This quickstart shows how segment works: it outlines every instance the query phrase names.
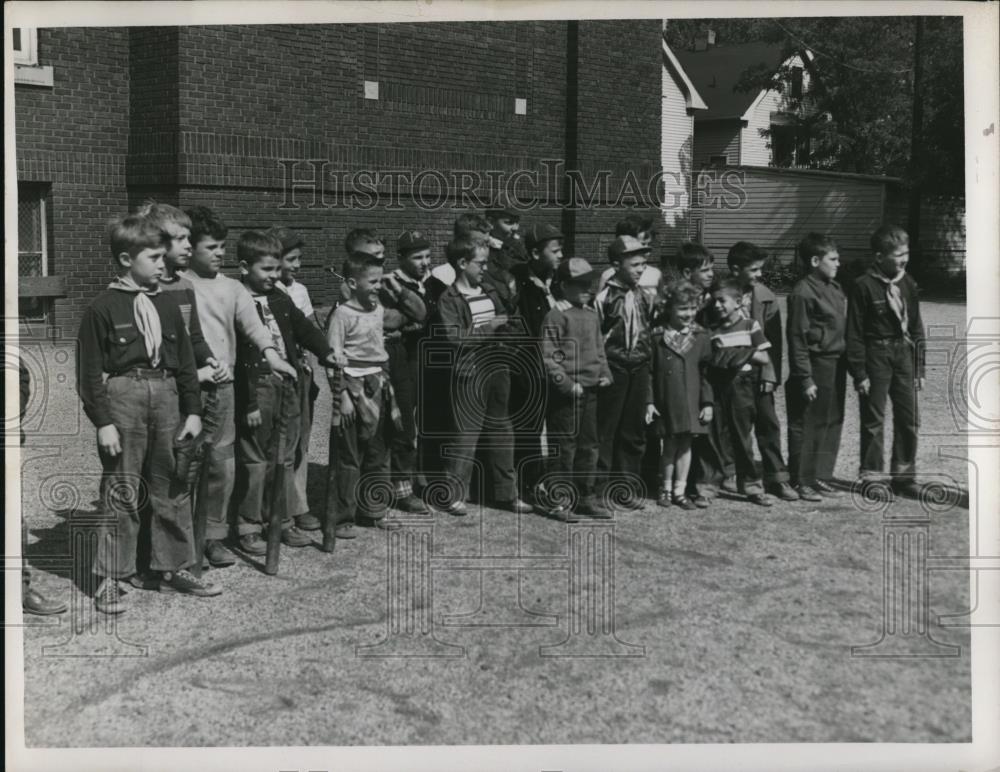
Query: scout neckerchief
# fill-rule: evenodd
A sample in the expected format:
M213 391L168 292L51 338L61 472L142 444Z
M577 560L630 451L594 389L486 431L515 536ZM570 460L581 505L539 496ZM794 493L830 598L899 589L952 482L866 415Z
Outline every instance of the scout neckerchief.
M543 291L550 309L556 307L556 300L552 293L551 287L552 283L551 277L545 280L541 279L534 271L529 269L527 273L529 280L537 287Z
M259 317L264 325L268 330L271 336L274 347L281 359L287 361L288 357L284 342L284 339L276 319L269 305L269 301L267 295L258 295L254 294L253 296Z
M905 271L900 271L895 278L890 278L878 268L872 268L868 273L874 278L885 285L887 302L900 323L903 337L908 341L910 340L908 325L908 313L906 305L898 285L905 275Z
M160 293L160 288L151 289L140 286L130 275L126 274L121 276L109 285L109 289L135 294L133 306L134 319L138 330L143 337L146 351L151 367L155 369L160 363L160 352L162 341L162 330L159 315L150 297Z
M664 331L663 336L664 344L670 349L679 355L683 356L693 347L695 340L695 333L699 328L694 324L690 324L678 330L668 326Z
M619 288L625 292L623 305L624 315L625 335L626 351L632 351L639 337L639 319L640 311L635 291L626 287L615 278L608 279L607 285Z
M422 296L426 295L426 288L424 282L413 278L398 268L393 271L393 275L401 285L413 291Z

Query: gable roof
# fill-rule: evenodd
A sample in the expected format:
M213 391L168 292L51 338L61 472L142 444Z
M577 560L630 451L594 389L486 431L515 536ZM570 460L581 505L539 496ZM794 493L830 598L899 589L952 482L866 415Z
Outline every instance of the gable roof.
M681 51L676 53L678 60L697 90L707 103L709 109L699 112L695 117L696 121L742 118L760 94L759 90L735 90L734 87L748 68L763 65L776 70L787 57L783 55L785 50L782 43L753 42L733 45L721 44L712 46L703 51Z
M705 110L709 107L704 101L681 64L667 42L663 40L662 44L664 65L675 81L685 97L687 110Z

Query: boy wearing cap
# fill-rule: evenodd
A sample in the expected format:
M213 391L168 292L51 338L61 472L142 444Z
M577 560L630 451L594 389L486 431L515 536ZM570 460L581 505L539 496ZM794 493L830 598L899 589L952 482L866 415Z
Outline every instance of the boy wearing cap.
M609 258L616 271L595 299L595 307L601 320L601 328L613 383L601 392L598 399L598 421L600 441L598 468L601 481L607 484L612 473L627 473L638 481L641 471L641 462L645 448L645 406L650 398L652 345L650 331L650 309L646 295L639 285L651 249L632 236L619 236L608 249ZM631 480L626 484L632 489L620 502L625 508L640 509L643 505Z
M515 437L515 466L517 470L523 498L533 502L543 515L549 511L544 490L536 489L544 469L541 437L547 402L547 380L542 362L541 345L542 328L546 314L557 305L552 290L553 279L562 259L563 234L550 224L537 224L528 229L525 242L529 257L528 262L515 264L511 270L516 283L517 313L522 321L524 331L532 341L521 344L522 364L511 376L511 404L518 408L512 420Z
M315 378L312 354L300 346L298 361L300 376L298 380L298 392L301 422L293 488L290 494L289 509L299 529L307 531L318 530L321 526L320 520L309 512L307 493L310 436L315 404L319 391ZM276 227L267 231L278 239L282 246L280 274L274 288L285 292L299 311L318 328L313 305L307 287L296 279L301 267L304 242L301 236L293 230L283 227Z
M553 307L545 315L542 326L542 349L549 385L547 404L547 438L554 450L549 468L560 485L568 485L572 489L574 506L552 511L555 515L571 521L575 513L604 519L611 516L594 498L593 489L599 451L598 432L598 390L611 385L612 378L605 352L600 319L596 311L589 306L596 275L588 262L581 258L570 258L560 264L556 273L568 308Z
M389 377L401 415L402 429L393 433L389 440L390 466L396 492L396 507L408 512L422 514L429 512L423 501L414 494L414 485L419 485L417 470L415 409L419 371L416 360L416 348L427 319L427 307L423 299L424 290L422 278L429 271L430 255L430 244L419 231L404 231L396 242L400 268L384 276L378 294L379 301L384 308L383 326L388 362Z
M655 238L654 221L652 217L631 213L616 224L616 237L627 236L635 238L644 246L651 249ZM639 280L640 286L650 302L651 307L656 300L658 290L663 274L661 270L655 266L648 265ZM598 287L601 291L607 282L615 274L615 267L611 266L603 271L600 278Z

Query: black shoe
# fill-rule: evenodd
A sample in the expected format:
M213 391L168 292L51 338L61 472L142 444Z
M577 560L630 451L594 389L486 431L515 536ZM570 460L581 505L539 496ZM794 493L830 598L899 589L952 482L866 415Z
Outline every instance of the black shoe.
M844 496L843 492L833 487L828 483L822 480L816 480L813 487L818 493L827 498L840 498Z
M771 485L769 491L784 501L795 501L799 500L800 496L792 486L787 482L779 482Z
M724 478L721 484L721 489L729 493L736 494L740 493L737 478L732 476Z
M694 502L685 495L681 495L673 496L673 504L688 512L698 508Z
M221 541L215 540L211 540L206 543L205 548L205 557L212 567L226 567L234 565L236 561L236 557Z
M137 589L148 590L158 590L160 583L160 577L157 572L149 571L134 574L128 578L129 584Z
M281 536L281 540L284 545L294 548L301 548L312 544L312 539L303 531L296 526L292 526L282 530Z
M68 607L66 603L60 601L50 600L46 598L33 588L27 588L22 594L22 610L24 614L28 614L40 616L47 616L61 614L67 611Z
M914 480L906 480L901 482L893 481L891 486L894 493L905 498L919 499L922 493L922 486Z
M358 525L365 527L371 527L382 530L398 530L403 526L395 519L384 515L376 518L364 516L358 516Z
M812 487L804 485L800 485L797 489L798 495L801 500L812 502L819 502L823 500L823 497Z
M430 510L422 499L412 493L410 495L403 497L397 501L395 507L400 510L414 514L428 514Z
M518 514L525 514L533 512L533 507L519 497L516 497L510 501L497 502L497 507Z
M698 494L695 494L689 497L692 502L696 508L703 509L709 508L710 504L710 500L707 498Z
M357 538L357 531L355 525L352 523L344 523L335 527L334 534L336 539L351 540Z
M672 499L670 491L660 491L656 502L659 507L664 508L669 508L672 503Z
M773 506L773 501L767 493L755 493L747 495L747 499L753 504L764 507L769 507Z
M612 519L612 514L605 508L592 496L584 496L575 509L576 514L595 519Z

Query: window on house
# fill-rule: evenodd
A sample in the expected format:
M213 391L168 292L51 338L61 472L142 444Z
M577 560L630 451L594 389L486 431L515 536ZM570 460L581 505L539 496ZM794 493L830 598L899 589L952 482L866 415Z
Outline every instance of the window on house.
M795 99L801 99L803 95L803 67L793 67L791 71L791 97Z
M714 168L726 166L728 163L728 157L725 155L712 155L709 159L709 166Z
M30 65L32 66L37 65L37 30L33 28L15 28L12 30L13 36L13 59L15 64Z
M18 187L18 277L44 277L49 275L48 226L47 185L20 183ZM19 315L25 319L40 320L46 316L48 299L42 297L19 297Z

